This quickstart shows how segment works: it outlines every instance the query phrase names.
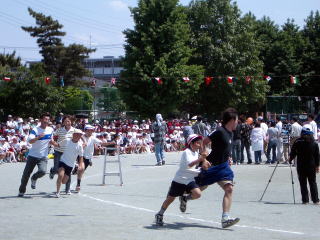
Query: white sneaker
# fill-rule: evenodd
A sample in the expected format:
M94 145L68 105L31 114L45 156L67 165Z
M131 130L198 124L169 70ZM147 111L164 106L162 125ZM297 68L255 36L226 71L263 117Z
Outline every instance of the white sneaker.
M58 191L56 194L55 192L55 197L58 198L60 197L60 193Z
M70 190L69 189L66 193L66 195L71 195L72 194Z
M240 221L240 218L231 218L227 219L223 219L221 220L222 228L227 228L234 225Z

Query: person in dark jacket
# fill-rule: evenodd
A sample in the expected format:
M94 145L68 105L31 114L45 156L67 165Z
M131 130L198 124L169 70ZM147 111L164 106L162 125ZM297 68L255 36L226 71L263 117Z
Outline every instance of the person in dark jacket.
M311 197L313 203L319 205L318 191L317 186L316 177L316 173L319 173L319 163L320 159L319 152L319 148L318 144L314 140L313 135L312 128L307 125L302 128L301 137L296 140L292 147L290 155L289 163L291 164L292 160L297 156L297 161L296 166L301 190L302 200L303 204L307 204L309 201L309 196L308 192L307 181L309 182Z
M238 124L236 128L233 132L232 150L232 156L233 164L240 164L241 156L241 133L240 135L241 128L240 121L238 121Z

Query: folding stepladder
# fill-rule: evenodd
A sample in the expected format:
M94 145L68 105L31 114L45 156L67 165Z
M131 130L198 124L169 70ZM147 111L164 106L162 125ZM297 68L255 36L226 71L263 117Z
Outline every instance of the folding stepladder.
M106 176L119 176L120 180L120 186L124 185L123 184L122 174L121 163L120 157L119 150L118 148L110 147L106 147L105 150L104 162L103 173L102 184L105 185L105 180ZM107 173L107 163L118 163L118 172L114 172L108 171ZM108 160L108 155L107 157L108 151L109 150L113 150L115 151L117 156L117 160Z

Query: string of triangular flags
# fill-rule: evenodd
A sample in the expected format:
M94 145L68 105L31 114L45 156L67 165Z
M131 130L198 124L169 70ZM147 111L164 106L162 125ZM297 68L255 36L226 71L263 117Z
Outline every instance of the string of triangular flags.
M206 76L205 78L204 76L204 81L205 85L209 86L214 79L216 78L220 80L221 79L225 78L227 82L227 83L231 85L236 83L240 79L244 79L246 84L250 84L250 83L254 78L258 78L255 76L242 76L238 77L230 76L222 77L220 76L216 77L210 76ZM290 75L289 77L291 85L299 84L299 78L298 76ZM150 79L154 79L159 85L163 84L165 78L159 77L155 77ZM263 78L265 80L268 82L272 80L273 79L272 77L268 75L264 75ZM190 78L186 76L187 77L182 77L182 80L185 82L189 82L190 80ZM275 78L278 77L288 77L286 76L274 76ZM310 76L308 77L312 77L314 76Z

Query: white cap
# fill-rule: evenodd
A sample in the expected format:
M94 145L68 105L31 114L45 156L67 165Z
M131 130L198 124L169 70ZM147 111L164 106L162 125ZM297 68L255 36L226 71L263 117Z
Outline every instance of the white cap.
M84 131L85 130L93 130L96 128L94 126L90 125L85 125Z
M73 133L74 134L79 134L83 135L85 133L81 132L83 131L79 129L75 129Z

